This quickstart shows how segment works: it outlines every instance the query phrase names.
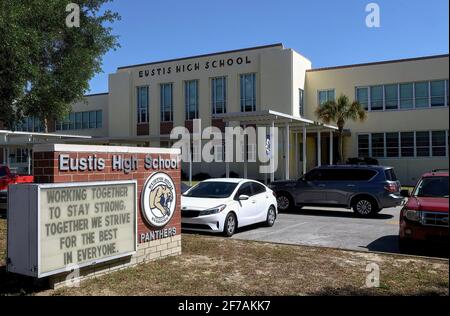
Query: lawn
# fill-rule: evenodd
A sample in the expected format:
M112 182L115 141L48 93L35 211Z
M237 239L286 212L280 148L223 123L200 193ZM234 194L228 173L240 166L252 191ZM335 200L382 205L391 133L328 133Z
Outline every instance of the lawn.
M449 295L449 262L441 260L345 251L322 248L281 245L225 239L217 237L183 234L183 255L148 263L83 282L79 288L68 288L55 291L0 271L0 294L67 295L249 295ZM380 287L371 289L365 287L367 275L366 268L369 263L375 263L381 268ZM2 256L0 265L4 265L5 248L5 220L0 220L0 255Z

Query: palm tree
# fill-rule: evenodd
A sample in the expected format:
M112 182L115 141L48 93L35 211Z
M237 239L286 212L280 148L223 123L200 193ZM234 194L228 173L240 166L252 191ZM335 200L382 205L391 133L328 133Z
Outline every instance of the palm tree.
M337 100L338 101L329 101L321 105L317 108L315 112L318 118L326 124L333 122L337 125L338 129L339 141L339 160L342 164L344 162L343 147L343 132L345 125L348 120L358 121L362 122L367 118L367 114L363 106L357 101L353 101L353 103L350 103L349 98L345 95L341 94Z

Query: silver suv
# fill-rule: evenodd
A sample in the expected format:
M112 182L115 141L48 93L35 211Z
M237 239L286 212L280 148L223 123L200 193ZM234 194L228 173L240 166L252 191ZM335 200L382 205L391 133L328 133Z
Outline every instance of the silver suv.
M330 207L353 208L354 212L360 216L368 217L380 212L384 208L399 206L403 200L400 194L401 185L396 176L393 168L389 167L381 166L341 165L343 166L323 166L315 168L309 172L303 177L296 181L275 181L268 186L276 193L278 206L279 211L285 211L295 207L300 208L304 206L321 206Z

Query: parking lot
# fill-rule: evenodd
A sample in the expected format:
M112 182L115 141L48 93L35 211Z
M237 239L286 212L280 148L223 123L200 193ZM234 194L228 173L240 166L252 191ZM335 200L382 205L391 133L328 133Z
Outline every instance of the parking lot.
M373 218L359 218L351 210L307 207L303 209L286 213L280 213L274 226L270 228L266 227L256 226L241 229L232 237L236 239L251 240L289 244L327 247L351 250L399 253L398 243L399 215L401 207L386 209ZM448 257L448 253L441 248L419 245L414 249L410 250L408 254L441 257Z

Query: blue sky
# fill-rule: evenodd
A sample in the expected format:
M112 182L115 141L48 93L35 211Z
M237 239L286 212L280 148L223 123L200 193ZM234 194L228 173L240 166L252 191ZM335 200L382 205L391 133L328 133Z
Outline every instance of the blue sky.
M440 54L447 54L449 50L449 0L443 0L223 0L219 1L215 0L116 0L104 7L114 10L122 16L122 20L113 24L113 33L119 36L120 48L105 55L103 62L103 71L90 81L91 93L107 92L108 88L108 74L116 71L117 67L148 62L282 42L287 47L294 49L311 60L314 68ZM366 17L365 6L372 1L381 7L381 28L368 28L365 23Z

